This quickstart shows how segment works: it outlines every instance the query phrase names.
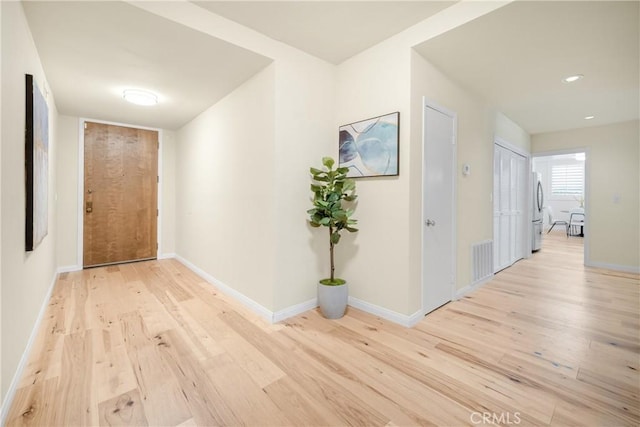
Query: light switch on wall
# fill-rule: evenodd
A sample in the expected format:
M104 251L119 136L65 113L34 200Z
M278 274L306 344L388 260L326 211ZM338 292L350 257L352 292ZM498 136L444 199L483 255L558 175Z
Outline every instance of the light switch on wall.
M615 204L619 204L621 200L621 197L619 193L615 193L612 198L613 203Z

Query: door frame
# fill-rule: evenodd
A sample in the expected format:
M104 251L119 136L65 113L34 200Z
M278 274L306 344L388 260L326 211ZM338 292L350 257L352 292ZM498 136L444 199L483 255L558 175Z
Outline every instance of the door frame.
M586 267L591 265L590 248L590 239L591 233L589 232L590 226L590 203L588 203L588 198L590 186L590 160L591 156L589 147L575 147L577 148L563 149L532 153L532 158L559 155L582 153L585 153L585 164L584 187L585 216L584 221L584 235L583 258L583 263Z
M527 172L526 187L525 191L527 194L533 185L532 178L532 154L521 148L500 137L496 136L494 138L493 163L495 166L495 144L524 157L526 161L525 169ZM533 235L532 227L533 213L533 201L532 197L526 197L526 201L525 205L526 213L523 226L524 228L524 238L522 243L523 247L524 259L530 258L532 255L532 244L531 246ZM495 230L492 230L492 235L494 239L494 245L496 244L495 239ZM492 192L492 204L495 196ZM493 188L495 188L495 183L493 183ZM495 179L495 170L493 176ZM494 224L492 220L492 229ZM492 206L492 214L493 212L493 204Z
M452 240L451 263L451 297L450 301L454 301L457 291L457 215L458 194L457 183L457 155L458 147L457 143L458 137L458 114L440 105L427 97L423 96L422 103L422 139L421 172L421 215L420 219L421 241L421 311L423 316L426 315L424 303L425 285L425 280L426 276L424 259L426 251L425 226L425 181L426 173L425 169L426 137L426 109L431 108L444 114L452 118L453 120L452 166L452 187L453 193L451 210L452 216L452 229L451 236Z
M158 175L157 204L158 214L156 220L156 236L157 242L156 259L162 252L162 235L163 213L162 205L163 173L162 165L163 131L162 129L108 121L80 117L79 119L78 136L78 193L77 212L78 216L77 233L78 237L77 244L77 264L80 269L84 268L83 256L84 252L84 168L85 164L84 157L84 145L85 141L84 134L84 127L86 122L96 123L138 129L156 131L158 132Z

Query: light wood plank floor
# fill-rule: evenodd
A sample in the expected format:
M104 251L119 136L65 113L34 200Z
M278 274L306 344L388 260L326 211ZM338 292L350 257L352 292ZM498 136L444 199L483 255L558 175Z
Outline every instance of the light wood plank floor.
M268 325L172 259L92 269L60 276L31 357L9 415L7 425L182 425L369 425L373 426L446 425L638 425L640 421L639 386L639 276L583 267L581 239L557 234L548 235L543 250L505 270L479 290L430 314L416 327L407 329L351 308L344 319L325 321L314 310L277 325Z

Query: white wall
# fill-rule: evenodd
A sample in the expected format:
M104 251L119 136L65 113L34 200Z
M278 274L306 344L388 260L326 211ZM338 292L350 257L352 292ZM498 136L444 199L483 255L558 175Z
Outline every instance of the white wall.
M176 250L177 254L210 275L266 308L273 310L274 303L275 247L277 230L275 212L275 118L274 101L275 67L271 65L179 130L177 134L176 187ZM283 228L289 224L277 222Z
M596 266L616 268L633 271L640 271L640 177L639 169L640 159L639 149L640 141L639 120L621 123L552 133L532 135L532 153L543 153L586 148L586 204L585 208L588 227L586 231L590 250L587 256L587 263Z
M412 187L411 200L415 202L412 211L419 212L418 202L422 196L422 183L421 169L417 167L421 163L422 141L422 96L458 114L456 183L457 189L457 257L456 288L460 290L471 283L471 258L470 249L472 244L492 238L492 208L491 195L493 187L493 138L495 117L485 103L459 86L416 52L412 52L412 119L412 161L417 163L412 179ZM412 245L415 263L419 265L421 244L416 237ZM414 219L415 228L411 236L419 236L422 232L422 222ZM463 164L471 165L471 175L463 176L461 172ZM415 300L419 296L414 288Z
M57 227L58 235L62 237L57 240L57 264L61 269L70 270L81 268L78 264L78 160L78 145L79 119L75 117L59 115L57 138L58 146L57 191L57 204L58 214Z
M515 122L502 113L497 111L495 114L495 124L494 135L495 137L507 142L523 151L527 153L531 153L531 136Z
M336 105L337 119L333 150L334 156L338 155L337 126L397 111L400 111L399 176L389 177L365 178L356 180L358 203L354 216L358 221L359 232L352 234L346 233L337 248L337 276L348 280L350 296L401 314L411 314L411 304L408 293L410 281L409 235L410 230L409 192L410 162L409 132L410 50L399 43L389 40L346 61L339 66Z
M316 298L318 280L329 275L328 241L325 234L327 230L319 230L308 226L306 211L311 208L310 177L309 166L321 167L321 157L329 155L337 156L337 127L333 126L335 115L336 91L334 66L306 55L279 55L275 62L275 164L274 186L275 220L275 269L273 310L278 311ZM343 241L337 250L342 251Z
M176 211L176 154L177 136L176 131L162 130L162 143L160 156L162 165L161 174L161 184L162 188L160 212L161 218L161 226L159 238L159 258L175 255L175 237L176 223L175 219Z
M333 125L334 79L332 66L311 57L286 54L177 132L176 228L176 254L205 273L247 297L269 311L275 312L316 298L316 281L326 275L327 252L322 235L307 225L305 211L310 208L309 166L315 165L337 145Z
M49 109L49 217L48 234L34 251L27 253L24 249L25 217L24 154L25 104L25 74L32 74L39 87L48 89L48 85L24 15L21 2L2 2L2 83L2 107L1 186L2 280L2 332L2 399L4 399L24 351L38 315L56 272L56 205L55 200L57 157L57 112L51 92L46 98Z

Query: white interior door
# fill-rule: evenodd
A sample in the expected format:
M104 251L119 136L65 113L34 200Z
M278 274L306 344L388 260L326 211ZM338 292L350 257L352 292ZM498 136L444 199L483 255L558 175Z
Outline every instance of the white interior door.
M423 163L423 258L422 262L423 272L423 310L425 314L451 301L453 294L455 271L455 249L454 170L456 139L456 114L430 104L425 104L424 116Z

